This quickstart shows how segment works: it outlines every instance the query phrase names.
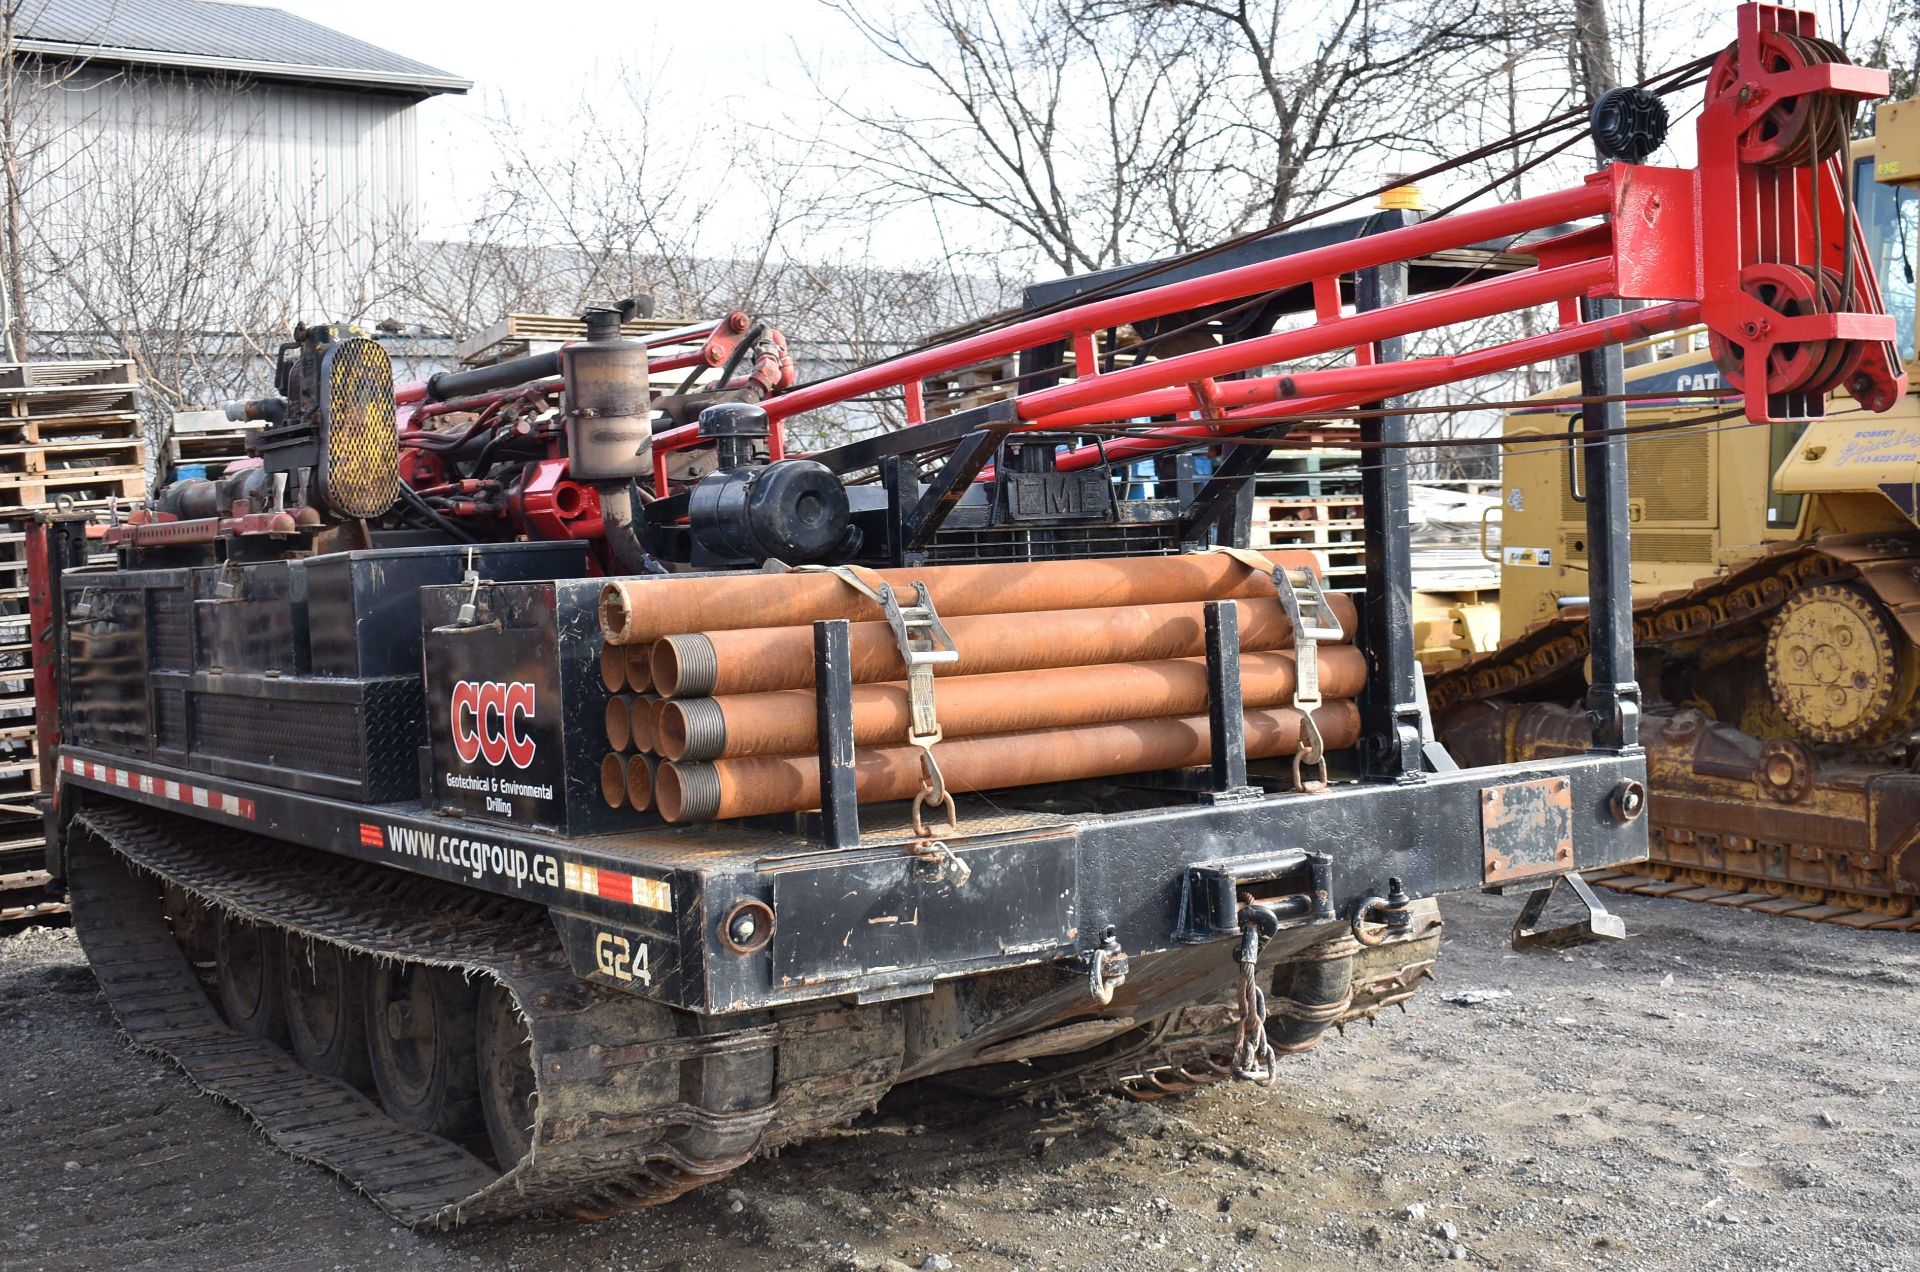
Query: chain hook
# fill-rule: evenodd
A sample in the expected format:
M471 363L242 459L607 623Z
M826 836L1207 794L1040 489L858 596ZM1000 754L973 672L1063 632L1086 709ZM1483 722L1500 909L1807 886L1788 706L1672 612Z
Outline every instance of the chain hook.
M917 838L927 838L930 834L925 816L926 809L931 808L944 809L947 833L956 833L958 828L956 804L944 781L944 777L932 752L932 746L941 740L941 732L935 731L932 735L910 738L911 744L921 749L922 787L913 798L911 810L914 831Z
M1101 945L1086 952L1084 959L1088 968L1088 986L1091 997L1102 1006L1110 1005L1117 989L1125 982L1129 970L1127 957L1118 941L1116 928L1109 927L1104 931Z
M1263 1086L1271 1084L1277 1075L1277 1055L1266 1032L1267 998L1258 983L1257 967L1262 940L1277 933L1280 921L1274 911L1243 898L1240 910L1240 940L1234 957L1240 966L1239 1002L1240 1017L1231 1068L1234 1076Z

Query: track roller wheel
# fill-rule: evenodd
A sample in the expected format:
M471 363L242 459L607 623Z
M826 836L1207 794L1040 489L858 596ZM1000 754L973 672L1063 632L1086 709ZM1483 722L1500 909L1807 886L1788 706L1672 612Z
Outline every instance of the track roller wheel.
M381 962L367 973L366 1024L373 1081L386 1113L401 1125L459 1141L472 1136L481 1126L476 1054L478 989L457 971L396 962Z
M175 939L190 962L203 967L214 963L216 957L217 919L212 910L176 885L166 883L162 888L162 908Z
M367 960L329 942L309 940L288 934L282 962L290 1048L303 1067L313 1073L341 1081L361 1090L372 1089L372 1080L365 1027Z
M284 944L277 930L223 914L217 921L215 948L219 1004L228 1023L239 1032L285 1047L288 1039L284 992Z
M515 1007L509 990L494 982L480 990L477 1056L481 1110L499 1169L508 1170L532 1149L536 1077L528 1028Z

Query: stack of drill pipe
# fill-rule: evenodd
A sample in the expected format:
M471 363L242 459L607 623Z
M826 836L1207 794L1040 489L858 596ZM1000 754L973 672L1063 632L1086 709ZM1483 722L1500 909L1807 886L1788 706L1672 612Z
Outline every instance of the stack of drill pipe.
M652 807L654 776L660 760L655 748L660 696L652 691L648 653L631 646L604 645L599 661L602 680L609 693L603 724L609 749L601 764L601 794L610 807L646 812Z
M1238 600L1247 752L1255 760L1291 754L1299 748L1302 716L1292 705L1297 678L1292 631L1268 573L1223 553L1186 556L861 572L909 597L913 581L924 582L960 656L937 666L936 711L946 738L934 749L949 788L959 792L1114 776L1208 763L1210 749L1203 601ZM657 756L645 794L667 821L690 822L806 810L820 805L811 621L850 619L856 781L863 804L909 798L921 789L920 751L905 745L909 715L902 656L874 601L838 577L809 573L612 580L602 592L601 618L610 649L648 647L646 679L657 701L647 727L630 721L629 742ZM1355 700L1365 681L1364 658L1350 645L1334 644L1320 650L1323 707L1314 716L1329 749L1353 746L1360 728ZM1350 599L1335 596L1333 613L1349 635L1357 618ZM1302 553L1265 553L1273 564L1301 565Z

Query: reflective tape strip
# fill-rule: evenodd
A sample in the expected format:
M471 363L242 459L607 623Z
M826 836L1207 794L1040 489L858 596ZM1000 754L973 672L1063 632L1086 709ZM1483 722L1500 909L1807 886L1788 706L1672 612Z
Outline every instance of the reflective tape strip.
M562 864L563 883L566 889L628 904L637 905L672 913L671 887L665 881L630 875L620 872L567 862Z
M251 820L257 820L257 807L253 800L200 787L184 785L173 780L70 757L62 757L61 769L67 773L104 784L160 797L170 801L221 812L226 815Z

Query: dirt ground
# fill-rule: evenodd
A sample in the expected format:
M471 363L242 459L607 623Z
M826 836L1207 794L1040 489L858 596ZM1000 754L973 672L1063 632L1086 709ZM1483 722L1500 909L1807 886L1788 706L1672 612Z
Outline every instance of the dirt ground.
M397 1229L331 1175L281 1157L236 1113L197 1095L175 1069L124 1047L69 930L31 927L0 940L0 1257L9 1268L320 1268L947 1269L1340 1269L1423 1262L1509 1269L1911 1269L1920 1263L1920 1108L1913 1102L1920 940L1639 898L1617 898L1632 939L1561 955L1513 955L1502 943L1516 901L1477 897L1450 901L1440 984L1400 1014L1330 1039L1268 1090L1237 1083L1152 1106L1105 1099L1062 1106L998 1106L906 1091L842 1134L790 1150L671 1207L596 1224L542 1223L444 1235ZM1474 1006L1444 1001L1469 988L1507 992Z

